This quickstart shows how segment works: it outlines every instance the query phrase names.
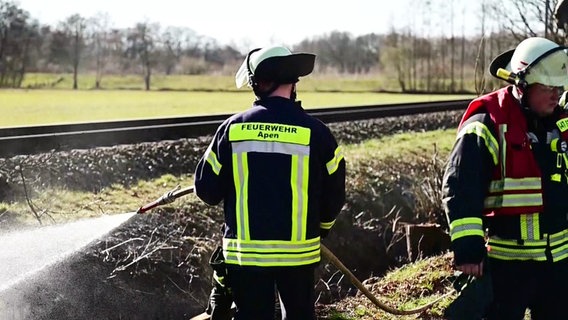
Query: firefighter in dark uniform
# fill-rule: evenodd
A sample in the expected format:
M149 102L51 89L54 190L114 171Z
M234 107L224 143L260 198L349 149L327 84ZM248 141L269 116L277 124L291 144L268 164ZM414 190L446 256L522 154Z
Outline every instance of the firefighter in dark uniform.
M239 88L247 84L253 89L256 99L248 110L231 117L221 124L206 152L198 164L195 175L195 194L206 203L214 205L223 201L225 220L222 252L227 271L226 279L236 306L235 320L273 320L275 312L275 291L278 295L283 319L298 320L315 319L314 270L320 259L320 240L329 232L345 201L345 161L342 151L328 127L322 122L306 113L296 99L296 84L300 77L310 74L314 67L315 55L306 53L291 53L286 47L274 46L250 51L236 75L236 83Z
M494 76L507 81L510 85L475 99L469 105L460 122L456 140L445 171L443 187L444 204L449 222L455 268L480 280L490 275L493 299L486 306L478 305L480 320L483 313L489 319L507 320L512 319L522 320L528 308L533 319L567 319L568 279L568 162L566 143L568 139L568 115L558 104L559 97L568 82L568 57L566 48L544 38L534 37L523 40L515 49L503 53L492 61L489 72ZM466 316L460 319L474 319Z

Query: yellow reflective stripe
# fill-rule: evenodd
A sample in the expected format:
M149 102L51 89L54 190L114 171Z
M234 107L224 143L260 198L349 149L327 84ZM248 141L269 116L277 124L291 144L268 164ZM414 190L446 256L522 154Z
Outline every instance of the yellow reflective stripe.
M309 197L308 196L309 170L309 156L300 156L300 160L301 168L300 173L301 179L298 184L301 192L301 196L299 200L300 204L301 212L300 218L302 228L301 237L296 240L305 240L307 235L308 206Z
M299 198L298 193L300 189L297 185L298 181L298 156L293 154L291 164L291 171L290 178L292 201L292 215L291 219L292 225L291 236L291 240L299 240L298 234L300 226L298 217L301 211L301 209L297 207L299 206L298 202Z
M224 254L226 263L233 264L256 266L287 266L302 265L314 263L320 261L320 237L315 238L302 241L263 240L244 240L223 238L223 242Z
M505 191L528 190L541 190L541 178L530 177L528 178L507 178L500 180L495 180L491 181L489 188L489 193L496 193Z
M320 222L320 228L323 229L328 230L332 228L335 223L335 220L331 222Z
M309 145L310 140L311 130L308 128L297 126L274 123L262 123L252 122L250 123L235 123L230 125L229 130L229 141L243 141L247 140L268 141L273 141L305 145Z
M568 230L563 230L563 231L553 234L549 236L549 241L550 245L553 249L551 250L552 258L554 262L562 260L568 258Z
M301 235L300 237L297 233L301 233L302 226L300 224L302 220L301 215L302 208L299 208L300 204L300 199L299 192L301 192L301 186L298 186L298 161L299 163L298 156L292 156L292 171L290 174L290 185L292 188L292 218L291 216L292 224L292 230L291 239L292 241L301 239Z
M553 139L552 139L550 143L551 149L552 151L557 152L558 152L559 148L558 150L558 144L561 140L558 139L560 138L555 138Z
M236 214L237 237L241 239L250 239L249 221L248 212L248 166L247 153L233 153L232 157L233 159L233 176L236 193L236 204L235 208Z
M460 238L468 236L479 236L483 237L484 235L482 222L482 218L472 217L457 219L450 223L450 230L451 240L453 241Z
M507 157L506 158L507 151L506 153L507 147L507 141L505 137L505 133L507 132L508 128L507 129L507 124L502 124L500 125L499 126L499 133L500 149L501 169L501 177L506 177L507 175L506 165Z
M540 249L516 249L496 247L492 246L490 251L488 251L488 256L495 259L504 260L528 260L545 261L547 260L544 248Z
M568 130L568 118L565 118L561 119L556 122L557 126L560 130L562 132Z
M565 243L565 244L557 248L551 250L552 258L554 262L556 262L568 258L568 243Z
M262 267L285 266L294 266L312 264L320 261L320 252L318 249L317 251L299 254L287 254L283 253L279 254L256 254L244 252L227 252L225 258L225 263L230 264L235 264L243 266L258 266Z
M486 197L485 202L485 208L491 208L512 207L535 206L540 206L543 204L542 195L543 194L537 193L533 194L509 194L496 196L492 196Z
M501 239L497 237L491 237L488 242L489 249L488 255L493 258L504 260L530 260L543 261L547 260L546 253L546 248L550 245L552 258L554 262L568 258L568 230L564 230L548 236L548 240L546 239L533 240L529 239L521 241L506 239Z
M540 234L539 215L540 214L536 213L531 214L520 214L520 227L521 239L536 240L540 239Z
M338 146L335 151L334 154L334 158L329 161L326 165L328 172L329 175L333 174L338 168L340 163L344 158L343 150Z
M467 134L474 134L481 138L485 140L485 145L490 153L493 159L494 164L498 164L499 145L497 141L485 124L476 120L475 122L469 123L461 128L457 135L457 139L458 139Z
M303 252L317 250L320 248L320 237L313 238L300 241L276 240L247 240L228 238L223 238L223 248L227 251L241 251L261 253L293 252Z
M551 177L551 181L560 182L561 182L561 174L552 174Z
M523 241L521 246L517 240L505 239L501 239L497 237L490 237L488 243L493 250L493 246L498 246L515 247L520 249L528 247L540 247L544 248L547 244L547 240L543 239L536 240L532 240L528 239Z
M221 163L218 161L217 156L212 150L213 141L208 147L205 153L204 157L211 167L213 171L216 175L219 175L219 173L222 167Z
M560 245L563 242L568 241L568 230L563 230L563 231L550 235L549 238L550 244L552 247Z
M308 181L309 173L309 156L304 156L292 155L291 172L290 177L291 175L292 207L292 218L291 216L292 223L291 240L296 241L304 240L306 238L307 226Z

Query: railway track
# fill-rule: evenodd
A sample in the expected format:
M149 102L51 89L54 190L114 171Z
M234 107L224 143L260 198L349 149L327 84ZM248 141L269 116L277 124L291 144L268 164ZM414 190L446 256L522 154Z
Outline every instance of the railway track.
M122 144L193 138L214 133L218 125L232 114L155 119L73 124L36 126L12 128L0 128L0 157L40 153L55 150L59 151L80 148L89 148ZM455 100L404 104L374 105L347 107L307 109L307 112L326 123L355 121L377 118L456 110L464 110L471 100Z

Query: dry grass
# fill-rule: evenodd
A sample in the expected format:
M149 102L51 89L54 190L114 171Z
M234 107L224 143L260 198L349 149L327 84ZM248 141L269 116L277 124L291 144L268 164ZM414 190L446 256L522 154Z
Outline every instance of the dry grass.
M371 292L380 301L396 309L405 310L415 309L432 302L446 295L430 308L421 313L407 316L393 315L378 308L366 297L360 293L353 297L349 297L337 303L327 307L328 317L319 319L338 320L342 319L359 320L382 319L388 320L423 319L441 319L444 307L455 298L455 294L451 294L453 272L451 268L451 254L445 254L440 256L427 258L391 271L381 278L372 277L364 281L365 285Z

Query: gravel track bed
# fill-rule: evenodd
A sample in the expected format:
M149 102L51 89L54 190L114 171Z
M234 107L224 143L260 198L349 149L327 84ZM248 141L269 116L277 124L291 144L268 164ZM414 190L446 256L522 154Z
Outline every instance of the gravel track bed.
M14 189L18 189L21 173L38 188L53 186L59 186L75 190L97 192L104 187L117 183L128 186L141 179L151 179L168 173L174 175L192 173L199 159L209 143L211 136L206 136L195 139L184 139L151 143L142 143L90 149L80 149L5 158L0 158L0 200L8 200L14 197ZM457 127L462 111L452 111L397 117L391 117L361 121L334 123L329 125L340 144L349 144L403 132L414 131L425 131Z

